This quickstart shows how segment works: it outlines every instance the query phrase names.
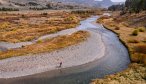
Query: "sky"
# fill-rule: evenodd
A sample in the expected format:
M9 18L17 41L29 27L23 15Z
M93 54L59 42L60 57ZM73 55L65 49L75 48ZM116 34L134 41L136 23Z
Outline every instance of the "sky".
M110 1L117 2L124 2L126 0L112 0Z
M117 2L125 2L127 0L112 0L110 1ZM99 1L103 1L101 0L96 0Z

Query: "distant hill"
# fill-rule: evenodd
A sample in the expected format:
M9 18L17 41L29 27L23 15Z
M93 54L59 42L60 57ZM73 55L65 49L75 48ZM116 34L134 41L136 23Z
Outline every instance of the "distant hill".
M102 8L103 7L105 7L106 8L114 4L111 0L105 0L101 1Z
M61 9L66 8L64 9L68 8L75 9L73 8L78 8L93 7L97 7L95 8L99 7L103 7L106 8L114 4L111 0L105 0L101 1L93 0L0 0L0 5L1 9L3 7L12 8L27 9L34 8L38 8L42 9L40 8L45 8L49 7L54 9L58 9L63 8Z
M52 1L60 2L67 3L73 3L80 4L92 7L106 7L106 8L114 4L111 0L105 0L101 1L95 0L49 0Z

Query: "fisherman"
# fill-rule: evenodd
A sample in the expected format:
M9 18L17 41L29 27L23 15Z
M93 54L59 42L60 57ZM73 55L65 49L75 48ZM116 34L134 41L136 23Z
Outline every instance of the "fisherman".
M58 67L62 67L62 62L60 62L60 66Z

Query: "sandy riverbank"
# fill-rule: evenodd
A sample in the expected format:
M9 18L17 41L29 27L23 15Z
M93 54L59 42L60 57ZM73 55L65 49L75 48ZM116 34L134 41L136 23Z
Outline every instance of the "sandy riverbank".
M34 74L43 72L56 69L58 68L60 62L63 62L63 64L62 68L64 68L81 65L87 63L94 61L96 59L97 59L101 58L104 54L105 48L103 43L102 42L101 35L97 33L93 32L89 30L87 31L89 31L91 35L87 40L87 41L81 43L76 45L72 46L59 50L49 53L45 53L33 55L29 55L25 56L11 58L5 59L0 61L0 78L8 78L24 76Z
M68 29L60 31L56 33L46 35L42 36L37 39L30 41L16 43L4 42L0 42L0 50L4 51L7 50L11 49L20 48L23 46L29 45L37 43L37 41L47 39L53 38L58 36L69 35L73 34L75 32L80 31L76 28L70 28L72 29Z
M20 58L19 57L15 58L11 58L7 59L0 63L0 65L4 62L5 66L0 66L3 70L0 80L0 84L33 84L31 83L40 84L84 84L89 84L91 81L91 79L100 78L104 77L104 76L116 73L125 70L128 66L130 62L127 49L126 49L115 34L110 31L106 29L100 24L95 23L95 21L99 18L94 16L92 17L87 19L83 21L81 21L81 25L79 25L76 29L86 30L90 32L90 37L85 41L79 44L78 44L55 51L50 54L46 53L43 53L36 56L31 57L32 55L25 56ZM61 68L57 68L59 65L60 61L63 61L63 67ZM16 64L15 66L10 64ZM11 78L13 77L19 77L17 78ZM20 77L20 76L24 76L25 77ZM51 57L54 56L56 57ZM44 73L39 73L42 72ZM39 74L34 74L37 73Z

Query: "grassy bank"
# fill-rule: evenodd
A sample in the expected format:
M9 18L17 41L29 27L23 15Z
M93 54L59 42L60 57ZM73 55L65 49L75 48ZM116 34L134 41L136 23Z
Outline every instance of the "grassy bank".
M76 27L79 23L80 19L81 21L80 17L77 17L76 15L68 13L69 12L58 12L56 13L51 13L33 14L0 14L1 17L0 18L1 22L0 23L0 41L11 42L20 42L29 41L37 38L44 35L54 33L62 30Z
M104 25L103 24L104 28L105 28L114 33L118 36L120 41L127 49L129 56L131 57L129 46L127 45L126 44L122 39L121 37L120 39L119 33L118 33ZM131 61L131 58L130 59Z
M13 57L20 56L28 54L34 54L46 52L50 52L58 49L68 47L66 46L74 45L83 41L87 39L88 36L89 38L89 33L85 31L79 31L72 34L73 35L59 36L51 39L47 39L45 40L39 41L36 43L31 45L25 46L24 46L21 48L10 50L4 52L0 52L0 59L3 59Z
M90 16L91 15L98 13L102 13L100 11L86 10L82 11L80 10L76 11L78 10L74 11L61 11L51 12L35 13L35 11L31 13L25 13L27 14L19 13L0 13L0 32L0 41L9 42L14 42L12 43L21 42L30 41L44 35L54 33L63 30L71 28L75 28L78 24L79 26L80 21Z
M107 76L103 79L97 79L93 80L92 84L146 84L146 41L145 43L146 35L146 30L143 22L145 22L146 20L142 20L142 21L138 18L145 18L146 14L142 12L138 14L127 14L122 16L118 16L120 15L119 12L114 12L112 16L108 17L109 16L104 16L100 18L97 22L103 24L105 28L106 28L111 31L117 34L122 43L126 46L129 52L130 58L132 62L127 69L119 73L117 73L113 75ZM134 22L134 18L135 20L137 19L136 23Z
M146 68L143 66L145 65L139 64L134 63L130 65L128 69L122 72L120 72L116 74L108 76L107 76L103 79L96 79L92 81L95 81L91 83L94 84L146 84L146 80L145 82L146 76L146 72L145 74Z
M139 26L135 25L136 26L132 25L130 26L130 22L132 24L132 22L128 21L127 23L127 19L130 20L128 19L134 16L132 15L126 18L125 20L126 16L125 15L125 19L124 16L120 18L116 19L116 17L119 17L115 15L114 17L114 15L111 17L103 17L98 20L98 22L102 23L105 27L106 28L116 33L119 37L121 41L121 43L122 41L127 48L128 48L131 60L133 62L146 64L146 41L145 43L146 35L146 28L143 28L145 27L141 25L141 27L139 22ZM139 16L137 14L137 18L138 17L140 17L140 13ZM144 17L142 13L141 17ZM136 20L136 17L135 18Z

